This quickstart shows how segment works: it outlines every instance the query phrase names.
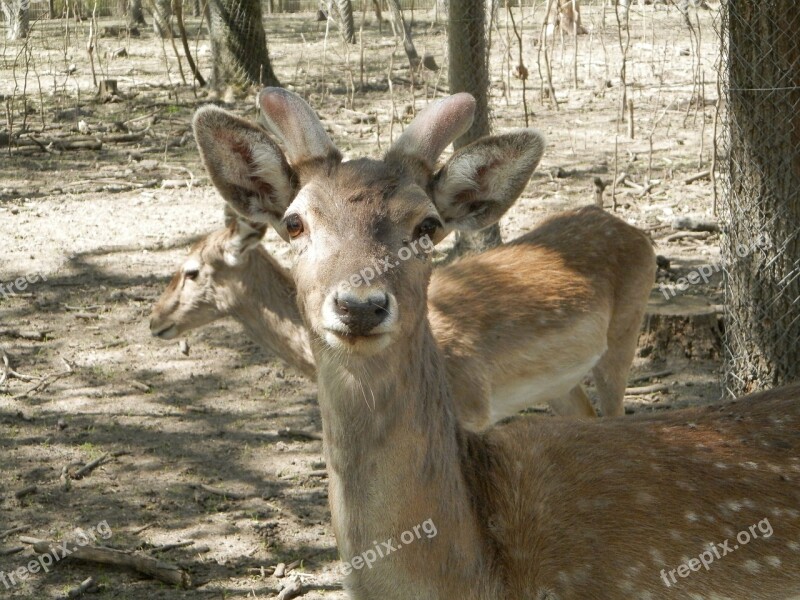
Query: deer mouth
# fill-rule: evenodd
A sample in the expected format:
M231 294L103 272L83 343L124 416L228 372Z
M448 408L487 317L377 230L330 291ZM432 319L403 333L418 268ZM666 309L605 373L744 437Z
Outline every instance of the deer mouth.
M357 334L339 329L327 328L324 331L323 337L328 346L332 348L343 349L361 354L373 354L385 348L390 342L391 332L385 331L372 332L363 334L361 333Z
M178 336L178 332L176 324L171 324L161 329L153 332L152 335L161 339L168 340L173 339Z

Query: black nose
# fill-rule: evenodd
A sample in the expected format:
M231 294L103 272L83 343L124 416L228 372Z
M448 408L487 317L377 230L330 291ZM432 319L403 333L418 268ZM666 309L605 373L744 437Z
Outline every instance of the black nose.
M388 307L389 301L388 295L384 293L370 295L366 300L347 294L337 295L334 299L335 311L342 323L348 327L350 335L366 335L385 320L389 313Z

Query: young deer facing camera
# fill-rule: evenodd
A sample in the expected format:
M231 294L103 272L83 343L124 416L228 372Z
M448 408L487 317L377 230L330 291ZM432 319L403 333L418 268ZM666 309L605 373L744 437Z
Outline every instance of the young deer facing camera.
M266 133L215 107L199 109L194 120L196 138L211 179L232 207L250 220L275 223L294 248L293 270L302 317L310 332L317 369L333 524L341 556L354 566L346 584L352 599L481 599L758 598L796 598L800 592L800 386L785 388L719 408L679 411L655 416L585 421L518 417L478 435L466 431L457 423L444 363L427 318L426 292L431 272L429 257L405 261L365 286L348 285L351 276L381 257L396 255L414 239L427 235L437 242L451 227L479 228L497 220L519 195L540 152L538 135L530 130L482 139L457 151L438 171L433 168L444 147L470 125L475 103L469 95L459 94L434 103L419 114L382 160L343 161L313 111L301 98L283 89L265 88L258 98L272 132L284 143L285 155ZM429 521L435 524L437 534L394 550L367 568L356 568L355 558L376 544ZM709 568L694 568L703 555Z
M590 368L594 375L604 416L623 414L623 397L644 310L654 278L655 257L649 240L641 231L593 206L557 215L511 243L433 271L427 304L433 333L445 357L448 379L453 390L460 423L474 431L531 405L547 401L561 415L594 416L594 411L580 383ZM294 281L259 243L266 229L239 219L197 243L154 307L150 325L152 334L166 340L230 314L241 323L252 338L310 378L317 378L308 334L296 305Z

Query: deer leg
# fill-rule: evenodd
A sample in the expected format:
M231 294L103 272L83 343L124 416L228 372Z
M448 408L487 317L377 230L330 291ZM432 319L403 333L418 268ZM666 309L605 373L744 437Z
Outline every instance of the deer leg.
M586 417L591 418L596 417L597 415L582 385L578 384L565 396L549 401L549 405L556 414L562 416Z

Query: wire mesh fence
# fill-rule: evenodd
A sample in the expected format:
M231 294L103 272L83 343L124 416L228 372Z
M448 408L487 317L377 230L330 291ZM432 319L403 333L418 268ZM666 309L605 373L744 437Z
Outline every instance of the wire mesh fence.
M726 390L734 395L787 383L800 377L800 38L797 34L800 17L792 1L737 0L723 4L718 25L722 43L719 71L723 109L718 147L723 221L726 231L722 239L726 313L724 377Z

